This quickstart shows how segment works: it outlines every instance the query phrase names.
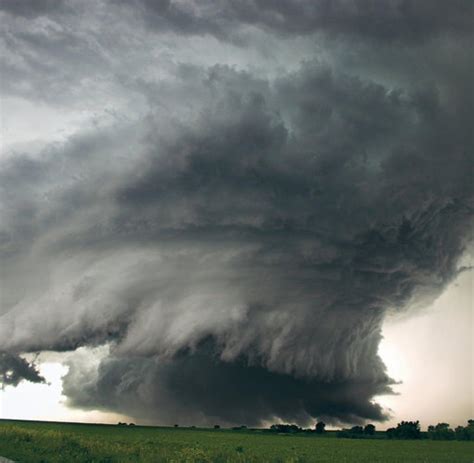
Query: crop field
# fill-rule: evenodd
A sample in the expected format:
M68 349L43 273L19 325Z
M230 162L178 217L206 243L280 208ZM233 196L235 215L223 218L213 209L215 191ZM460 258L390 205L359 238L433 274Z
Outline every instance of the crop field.
M314 435L298 436L272 434L257 430L238 431L206 429L100 425L10 421L2 420L0 424L0 455L22 463L57 462L105 463L120 462L218 462L338 462L429 463L441 462L452 463L472 463L474 459L474 442L442 441L421 440L417 441L400 441L381 439L347 439L335 438L332 432L323 437Z

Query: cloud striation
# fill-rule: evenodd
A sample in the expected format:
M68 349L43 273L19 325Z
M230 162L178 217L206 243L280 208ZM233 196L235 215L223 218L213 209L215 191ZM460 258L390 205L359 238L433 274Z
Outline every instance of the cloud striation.
M391 2L383 11L378 2L233 2L214 10L208 2L136 2L145 13L147 34L208 35L231 40L249 25L278 41L298 36L324 37L341 61L330 63L312 56L295 69L270 77L234 66L174 63L170 76L159 80L144 74L129 79L119 78L121 85L147 102L146 115L77 133L61 144L48 146L37 156L21 153L0 159L0 251L3 294L0 318L0 370L5 384L41 379L36 370L17 356L26 352L74 350L82 346L110 346L97 368L71 359L63 388L72 406L109 410L156 422L222 423L257 425L272 418L305 423L317 416L335 423L385 419L386 414L373 398L390 391L392 382L377 352L384 318L389 311L406 310L436 297L460 270L458 262L471 240L473 201L472 172L472 93L466 92L472 73L462 53L453 57L446 49L471 39L465 23L470 2L441 3L438 11L432 2ZM44 2L30 15L6 2L10 16L42 15L50 3ZM435 73L421 79L407 63L417 59ZM129 2L113 2L106 6L115 15L131 14ZM453 58L455 73L441 72L448 54ZM360 53L356 64L343 53L352 49ZM398 85L388 84L386 69L392 69ZM58 15L80 14L64 7ZM442 40L445 51L432 52ZM357 70L370 62L365 75Z

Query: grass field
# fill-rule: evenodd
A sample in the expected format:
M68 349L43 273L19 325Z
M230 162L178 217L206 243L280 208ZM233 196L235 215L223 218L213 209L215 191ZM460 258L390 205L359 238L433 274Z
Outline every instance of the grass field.
M259 431L243 431L145 427L125 427L101 425L52 423L11 421L2 420L0 424L0 455L22 463L57 462L105 463L120 462L249 462L328 462L400 463L422 462L470 463L474 462L474 442L442 441L396 441L381 439L354 440L310 435L306 436L274 435Z

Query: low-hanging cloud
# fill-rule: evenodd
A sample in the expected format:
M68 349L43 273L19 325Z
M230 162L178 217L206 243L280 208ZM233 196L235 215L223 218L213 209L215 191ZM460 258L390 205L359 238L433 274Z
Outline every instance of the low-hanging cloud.
M435 297L456 275L472 229L472 97L461 98L448 78L391 88L373 79L359 77L314 59L302 64L298 70L270 78L226 66L176 65L172 78L157 81L143 75L130 84L151 106L144 118L77 134L61 145L48 148L38 158L22 154L0 161L1 252L3 289L0 325L0 349L6 359L24 352L73 350L81 346L110 346L97 368L71 360L63 388L72 405L118 411L137 418L165 422L258 424L273 418L305 422L316 416L335 421L383 420L386 415L373 397L390 391L391 381L377 352L386 312L405 309ZM461 66L454 82L466 81L466 70Z
M0 383L3 385L11 385L16 386L20 381L25 380L36 383L42 383L46 380L40 374L34 363L29 362L20 356L6 353L2 353L0 356Z

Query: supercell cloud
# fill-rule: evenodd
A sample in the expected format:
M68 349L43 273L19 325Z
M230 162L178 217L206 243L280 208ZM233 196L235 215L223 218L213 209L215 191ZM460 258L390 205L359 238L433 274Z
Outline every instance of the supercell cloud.
M4 384L45 380L21 354L102 346L99 360L71 355L63 387L71 406L109 410L152 422L258 424L273 418L304 423L318 416L335 423L385 419L386 413L375 401L394 384L377 353L384 318L389 311L407 311L436 297L461 270L459 262L472 237L473 114L472 69L470 61L472 2L394 1L232 1L218 7L210 1L140 1L130 2L2 2L2 94L11 100L49 108L60 114L86 114L61 140L13 143L0 158L0 378Z

